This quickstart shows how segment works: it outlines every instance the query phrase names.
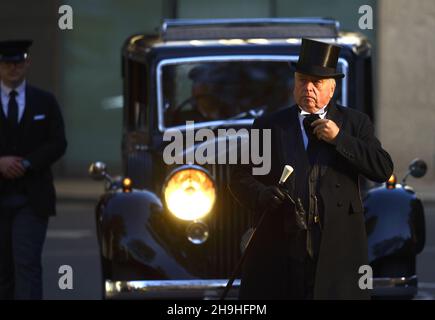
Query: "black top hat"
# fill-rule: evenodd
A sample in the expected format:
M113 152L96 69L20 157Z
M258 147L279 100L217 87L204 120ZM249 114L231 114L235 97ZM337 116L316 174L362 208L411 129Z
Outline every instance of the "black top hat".
M33 41L31 40L10 40L6 41L0 41L0 61L11 62L19 62L23 61L27 58L28 54L28 49L31 45Z
M345 77L343 73L337 73L336 69L341 47L334 45L303 38L298 62L291 64L295 66L297 72L313 76L324 78L333 78L337 79Z

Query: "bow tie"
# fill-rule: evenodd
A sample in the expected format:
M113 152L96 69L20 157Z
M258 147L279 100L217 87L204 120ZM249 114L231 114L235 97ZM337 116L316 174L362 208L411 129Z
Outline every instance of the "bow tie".
M318 114L306 114L305 116L304 114L303 124L305 131L309 140L310 141L314 134L313 133L314 127L311 126L312 123L317 120L321 118L320 117Z

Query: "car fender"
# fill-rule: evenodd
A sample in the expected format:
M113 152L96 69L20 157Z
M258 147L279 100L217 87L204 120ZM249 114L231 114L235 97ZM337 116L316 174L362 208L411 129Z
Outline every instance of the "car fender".
M122 263L138 263L158 274L163 278L169 277L188 278L192 277L181 264L176 261L173 247L169 246L165 237L171 238L171 230L164 230L164 210L162 203L158 196L151 192L143 190L135 190L131 192L124 192L120 191L112 192L103 197L97 209L97 222L99 231L99 240L103 257L111 261ZM157 229L163 232L156 233Z
M369 191L364 199L364 206L368 244L368 248L369 262L371 263L383 257L394 255L403 255L414 256L421 251L424 246L425 233L424 230L424 214L422 204L413 191L398 187L392 189L388 189L383 186Z

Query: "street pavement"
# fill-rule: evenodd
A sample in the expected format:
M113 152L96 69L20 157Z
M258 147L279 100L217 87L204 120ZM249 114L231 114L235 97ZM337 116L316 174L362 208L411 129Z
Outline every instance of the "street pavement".
M43 254L44 299L101 299L101 275L97 240L95 231L94 212L94 202L88 201L71 201L59 200L57 208L59 214L50 220L50 222ZM65 265L72 267L72 289L60 289L59 281L65 272L59 273L60 267Z
M102 295L101 274L97 241L95 227L95 219L94 210L98 197L103 191L103 182L96 182L85 178L81 179L56 180L56 185L58 196L58 202L57 207L58 215L50 220L49 228L43 254L44 299L62 300L77 299L101 299ZM414 189L422 197L425 208L426 226L426 245L424 250L417 258L417 274L419 278L419 291L416 299L435 299L435 234L430 230L435 230L435 186L429 183L421 183ZM72 288L60 289L59 282L64 274L59 272L59 268L66 265L72 267Z

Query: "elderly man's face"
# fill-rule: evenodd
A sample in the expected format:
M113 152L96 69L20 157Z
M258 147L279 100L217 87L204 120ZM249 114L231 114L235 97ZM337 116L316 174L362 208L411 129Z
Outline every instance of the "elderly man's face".
M294 98L297 104L305 111L312 113L314 113L322 108L329 103L330 99L333 97L336 84L334 79L330 78L328 79L324 79L295 72Z

